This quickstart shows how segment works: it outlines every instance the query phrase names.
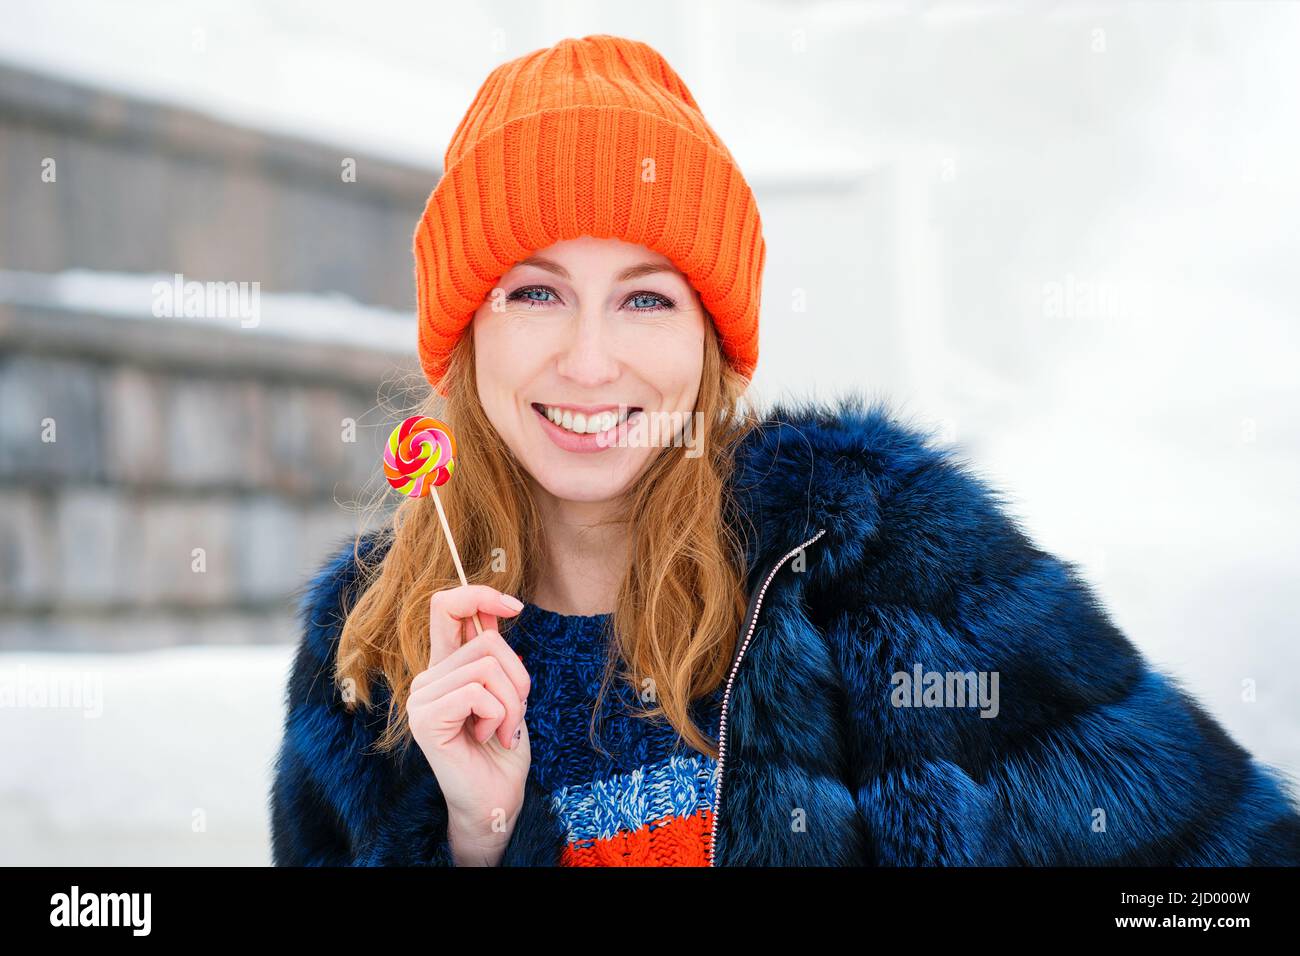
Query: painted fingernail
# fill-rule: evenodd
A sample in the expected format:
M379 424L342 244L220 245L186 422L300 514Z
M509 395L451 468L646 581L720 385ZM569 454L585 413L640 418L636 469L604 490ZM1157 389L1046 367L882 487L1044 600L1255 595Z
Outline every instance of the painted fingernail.
M522 731L522 726L517 729L512 742L511 749L517 748L521 739Z
M501 600L504 605L512 610L517 611L521 610L524 606L522 602L511 595L501 594Z

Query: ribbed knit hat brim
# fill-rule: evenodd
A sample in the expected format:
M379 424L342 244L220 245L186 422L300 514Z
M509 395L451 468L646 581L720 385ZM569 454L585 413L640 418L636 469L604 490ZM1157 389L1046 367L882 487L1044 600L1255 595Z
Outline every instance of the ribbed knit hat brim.
M426 376L440 391L452 348L497 281L521 259L552 244L585 235L639 244L666 255L687 277L712 316L729 362L742 376L752 376L758 357L758 316L765 247L755 196L725 147L704 120L689 91L660 55L642 42L596 34L566 41L499 66L490 74L458 128L447 151L445 171L429 199L414 236L421 364Z

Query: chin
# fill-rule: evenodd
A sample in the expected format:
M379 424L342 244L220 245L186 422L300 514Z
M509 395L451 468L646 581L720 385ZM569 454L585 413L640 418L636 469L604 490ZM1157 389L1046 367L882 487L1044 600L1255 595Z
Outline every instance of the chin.
M580 469L572 469L570 475L543 474L542 478L537 479L540 486L551 495L560 500L589 503L607 502L619 498L631 487L633 476L595 476Z

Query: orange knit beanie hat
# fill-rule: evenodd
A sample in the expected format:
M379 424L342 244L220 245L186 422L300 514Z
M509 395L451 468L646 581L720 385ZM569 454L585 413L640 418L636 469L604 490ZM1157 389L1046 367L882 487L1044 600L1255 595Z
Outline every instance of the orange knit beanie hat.
M746 378L751 377L758 359L758 316L765 247L756 200L728 150L706 122L687 87L661 55L645 43L609 35L591 35L534 51L492 70L447 146L443 174L432 193L414 235L420 361L427 379L445 396L444 378L452 348L498 280L521 259L556 242L585 236L618 238L662 253L686 275L714 320L729 363Z

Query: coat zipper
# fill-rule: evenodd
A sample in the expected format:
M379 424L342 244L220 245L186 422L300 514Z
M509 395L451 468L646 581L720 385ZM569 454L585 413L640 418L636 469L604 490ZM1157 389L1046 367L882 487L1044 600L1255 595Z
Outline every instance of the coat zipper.
M749 613L744 629L744 638L736 655L729 674L723 696L719 726L717 770L708 853L709 866L714 868L717 835L721 809L721 799L726 751L726 734L728 710L731 692L741 662L756 628L760 608L767 589L776 574L787 561L825 534L826 529L822 528L810 538L793 548L780 558L768 572L756 595L755 604Z

